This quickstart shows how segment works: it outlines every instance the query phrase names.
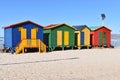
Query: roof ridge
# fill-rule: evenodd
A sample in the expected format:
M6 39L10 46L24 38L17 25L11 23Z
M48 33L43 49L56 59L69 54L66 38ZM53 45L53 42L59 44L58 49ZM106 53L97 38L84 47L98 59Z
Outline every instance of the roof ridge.
M26 20L21 22L20 22L13 24L12 24L8 26L4 26L1 28L8 28L18 25L23 24L29 22L34 24L38 26L41 26L42 28L44 27L30 20Z

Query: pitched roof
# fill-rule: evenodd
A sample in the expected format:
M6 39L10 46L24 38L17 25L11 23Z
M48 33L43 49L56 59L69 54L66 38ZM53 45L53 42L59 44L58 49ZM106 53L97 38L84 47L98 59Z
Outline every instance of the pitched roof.
M61 25L65 25L70 26L68 27L75 29L73 30L77 30L75 28L65 23L60 23L62 24L51 24L43 28L46 29L50 29L61 26Z
M76 26L72 26L78 30L81 30L86 27L90 30L90 28L89 28L85 25L80 25Z
M56 26L60 24L51 24L45 27L44 28L44 29L48 29L56 27Z
M112 30L104 26L90 26L92 27L88 27L93 31L94 31L104 27L105 28L111 31Z
M91 30L95 30L101 27L102 26L91 26L89 27Z
M14 27L18 25L19 25L30 22L31 23L35 25L39 26L43 28L44 27L36 23L29 20L27 20L22 22L21 22L7 26L2 27L5 28L9 28Z

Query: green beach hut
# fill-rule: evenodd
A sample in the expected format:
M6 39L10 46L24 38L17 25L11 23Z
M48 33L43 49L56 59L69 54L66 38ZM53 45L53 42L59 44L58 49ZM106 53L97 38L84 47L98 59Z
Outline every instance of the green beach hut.
M74 33L76 29L73 27L65 23L61 23L63 24L52 24L45 27L44 28L44 42L47 46L48 51L52 51L56 48L58 47L64 50L64 48L68 47L73 48L74 46L74 41L75 43L74 38L75 33L74 35Z

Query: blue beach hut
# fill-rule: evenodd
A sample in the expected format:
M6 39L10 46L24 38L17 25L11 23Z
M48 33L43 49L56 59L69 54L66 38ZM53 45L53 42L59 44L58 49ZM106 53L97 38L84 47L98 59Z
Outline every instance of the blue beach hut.
M43 27L40 25L33 22L29 20L26 21L14 24L7 26L2 27L4 28L4 46L7 48L9 48L11 53L15 53L13 52L17 53L17 54L22 52L23 54L25 50L26 52L26 50L35 48L40 52L46 52L46 46L43 42Z

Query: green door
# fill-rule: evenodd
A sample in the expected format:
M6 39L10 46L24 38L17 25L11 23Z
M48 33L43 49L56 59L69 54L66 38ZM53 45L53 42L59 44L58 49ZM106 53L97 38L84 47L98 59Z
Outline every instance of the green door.
M106 37L106 33L104 31L104 43L105 45L107 41Z
M102 32L99 32L99 44L102 44Z

